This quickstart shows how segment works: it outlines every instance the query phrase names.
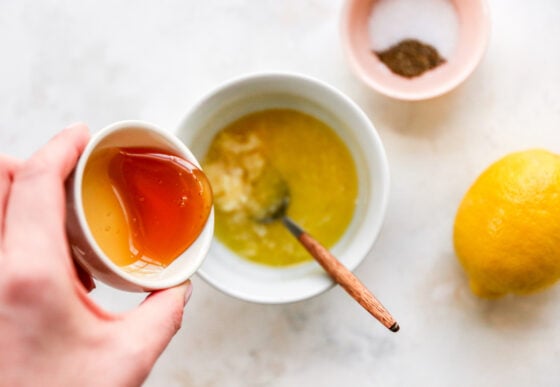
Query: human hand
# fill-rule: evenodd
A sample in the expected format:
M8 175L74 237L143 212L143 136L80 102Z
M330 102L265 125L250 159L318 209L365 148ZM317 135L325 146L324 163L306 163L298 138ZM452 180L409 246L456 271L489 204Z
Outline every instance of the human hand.
M144 381L159 356L181 325L184 306L189 299L192 288L190 282L174 288L152 293L135 310L118 315L105 312L89 298L71 258L65 232L65 204L64 181L75 165L89 138L87 127L78 123L63 131L24 163L0 154L0 386L34 386L41 385L74 386L104 385L111 386L137 386Z

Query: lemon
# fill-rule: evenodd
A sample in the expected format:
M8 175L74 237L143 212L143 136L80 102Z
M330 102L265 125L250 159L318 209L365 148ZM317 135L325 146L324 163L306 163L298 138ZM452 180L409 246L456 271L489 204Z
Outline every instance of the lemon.
M472 291L478 296L493 298L509 293L518 294L527 294L543 289L551 285L560 278L560 156L544 150L536 149L509 154L488 167L478 178L470 188L459 206L454 225L454 246L458 259L468 275Z

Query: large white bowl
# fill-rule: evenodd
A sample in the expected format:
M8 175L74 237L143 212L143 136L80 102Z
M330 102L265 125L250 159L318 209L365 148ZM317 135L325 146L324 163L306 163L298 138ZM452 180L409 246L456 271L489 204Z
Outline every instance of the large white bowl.
M318 80L303 75L282 73L271 73L245 76L226 83L219 87L204 98L188 113L179 126L177 133L199 160L203 160L211 141L217 132L231 122L249 113L269 108L292 108L309 114L321 120L334 129L348 147L354 159L358 173L359 193L354 216L344 235L331 250L345 266L352 270L365 258L375 242L383 221L388 199L389 185L389 175L386 155L380 139L373 125L356 104L336 89ZM282 268L269 267L254 263L238 256L214 238L208 257L198 272L204 279L225 293L244 300L271 304L298 301L320 294L332 286L333 282L315 261L292 267Z

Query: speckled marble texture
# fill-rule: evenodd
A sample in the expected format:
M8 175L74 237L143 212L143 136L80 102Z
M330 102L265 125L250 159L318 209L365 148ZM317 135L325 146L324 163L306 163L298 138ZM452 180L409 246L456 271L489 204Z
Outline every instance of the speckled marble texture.
M451 240L452 223L457 205L470 183L491 162L508 152L531 147L544 147L560 153L560 2L554 1L489 0L493 23L491 40L486 55L474 74L455 91L434 100L412 103L391 100L368 89L351 72L344 59L338 35L341 0L115 1L0 1L0 151L25 158L65 125L78 120L88 123L94 132L113 121L132 118L150 120L173 131L188 108L214 87L232 77L256 71L279 70L296 71L322 79L346 93L363 108L377 128L386 147L392 175L391 198L384 227L377 244L356 272L400 321L402 331L395 335L380 326L338 287L309 301L283 306L265 306L238 301L216 291L198 278L194 278L194 292L185 314L183 327L160 359L145 385L155 386L560 386L560 285L536 296L488 301L478 300L469 293L465 278L454 257ZM91 295L109 310L128 310L142 297L100 287Z

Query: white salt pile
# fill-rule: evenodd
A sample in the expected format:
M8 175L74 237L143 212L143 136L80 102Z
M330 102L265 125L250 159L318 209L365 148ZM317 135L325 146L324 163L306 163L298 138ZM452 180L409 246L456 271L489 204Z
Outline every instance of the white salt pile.
M405 39L415 39L433 46L441 56L447 59L452 55L458 38L459 22L455 8L451 0L379 0L374 4L369 23L369 32L372 50L377 52L385 50Z

